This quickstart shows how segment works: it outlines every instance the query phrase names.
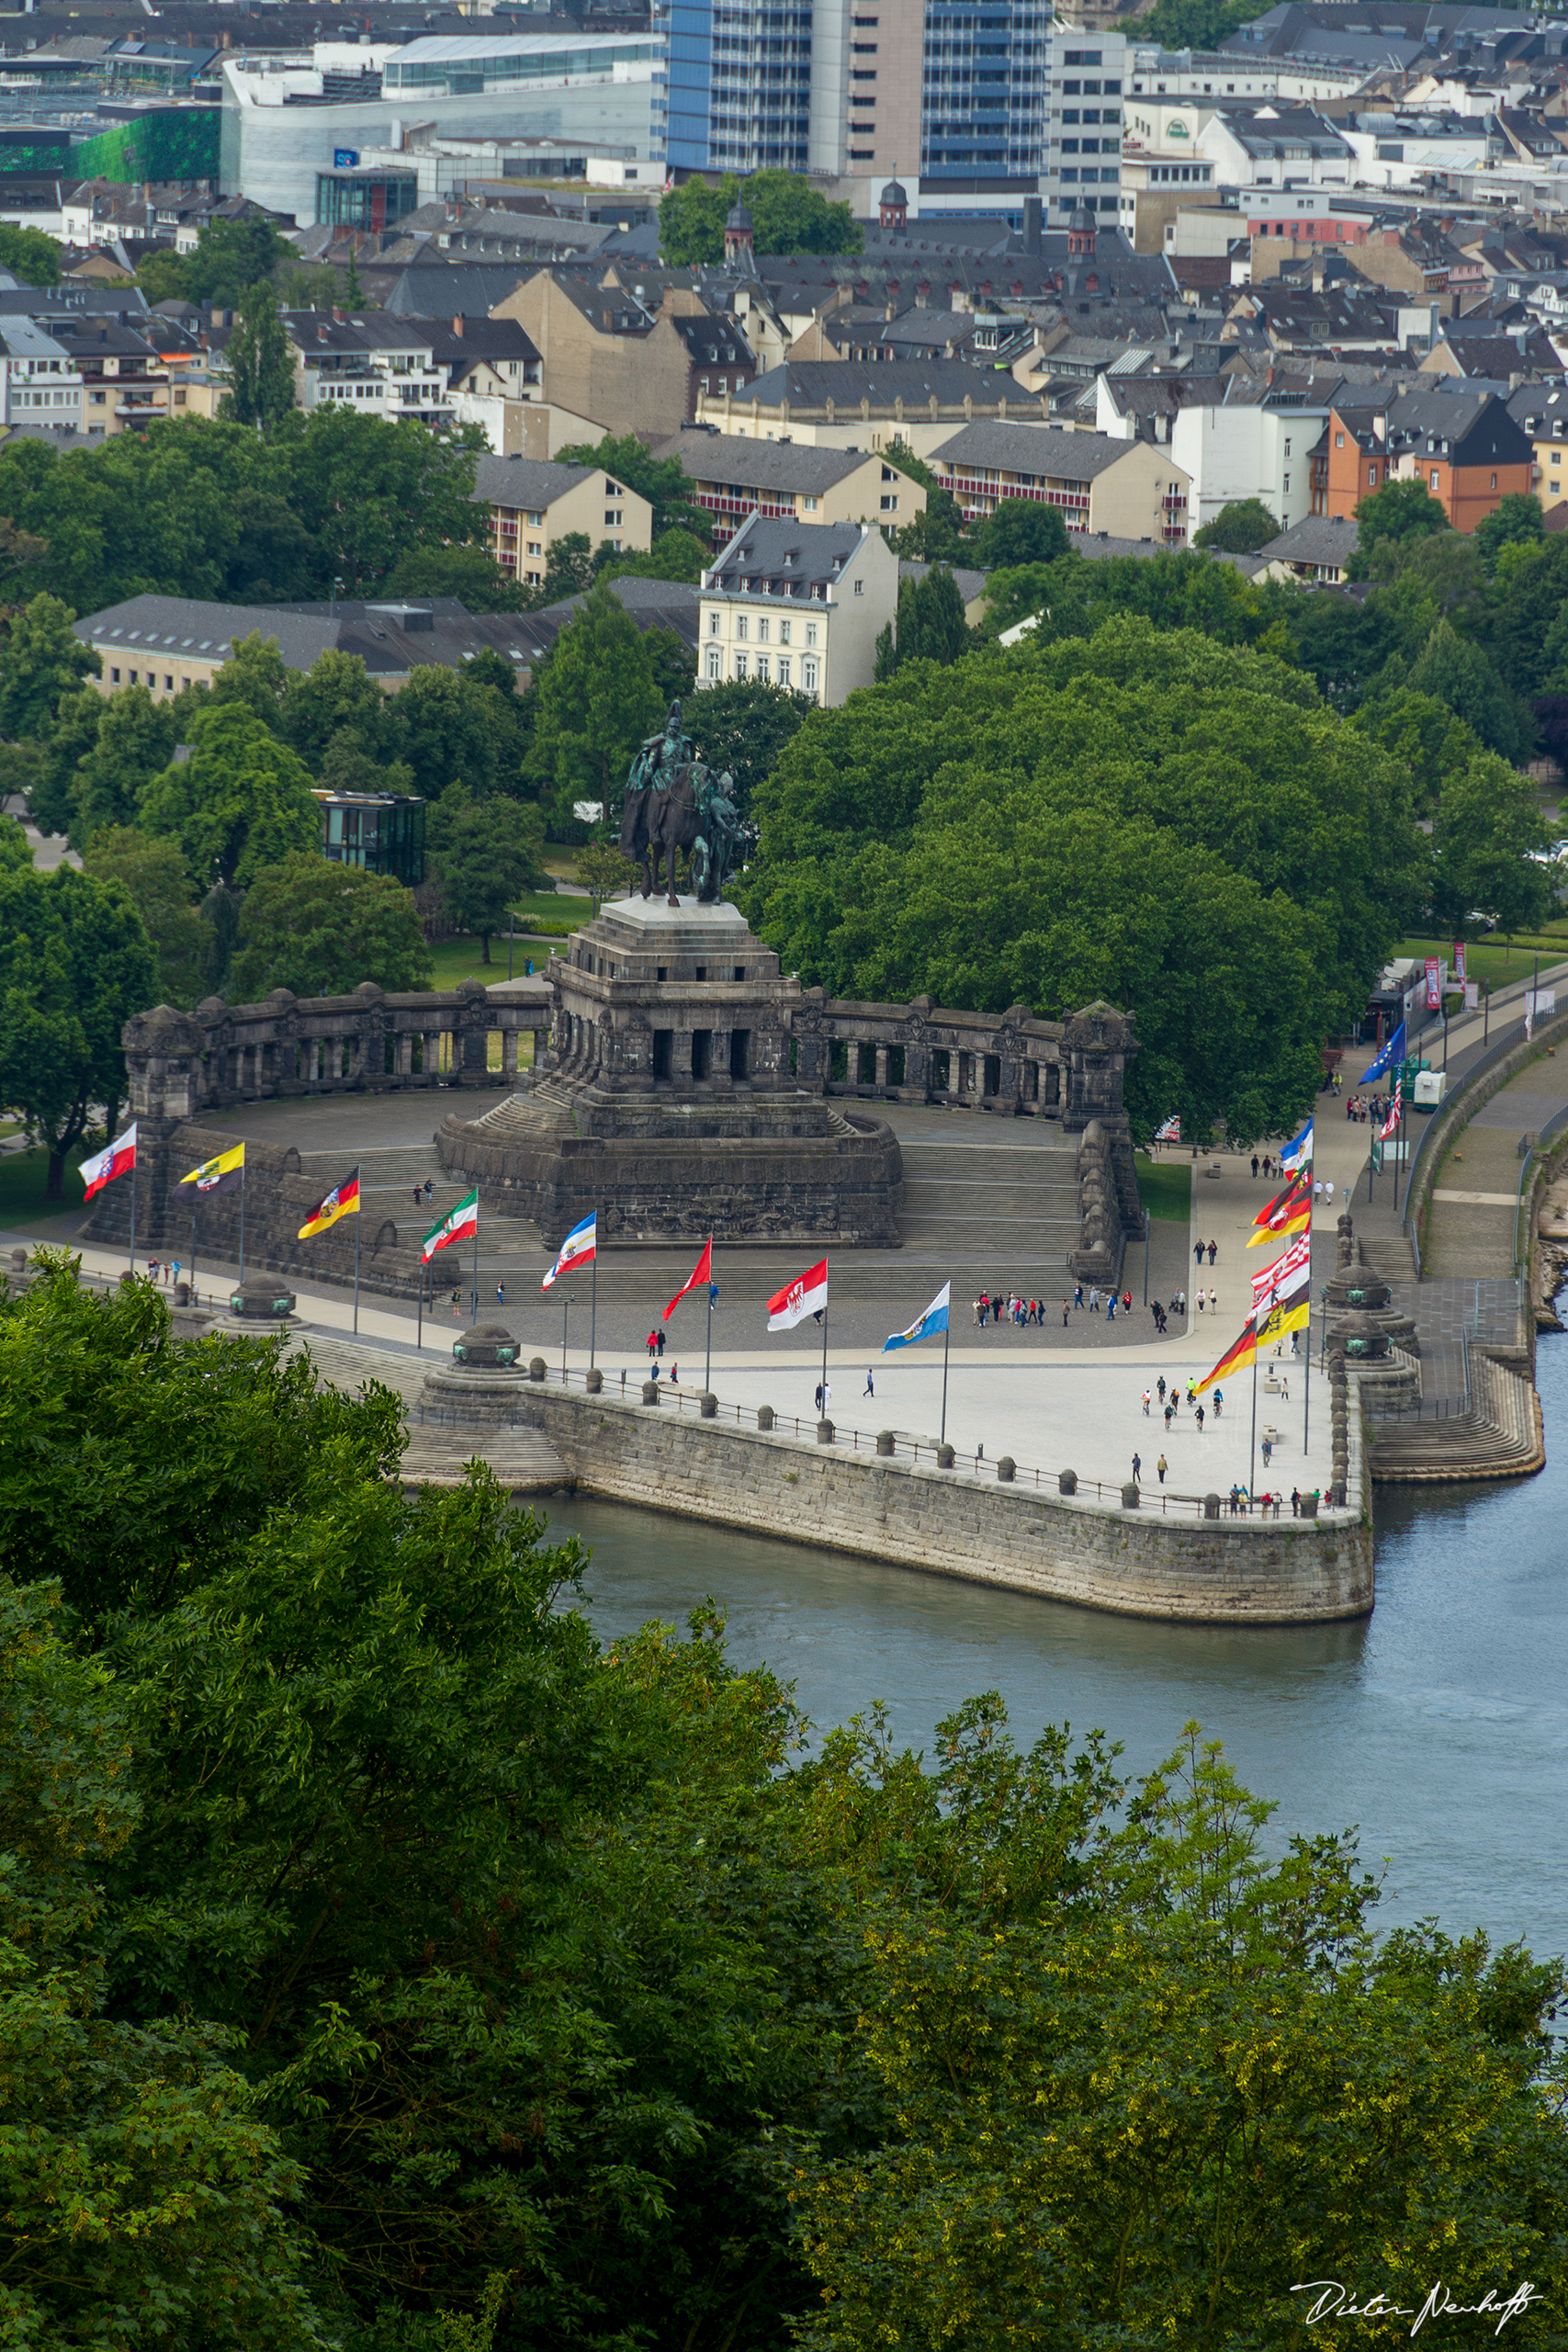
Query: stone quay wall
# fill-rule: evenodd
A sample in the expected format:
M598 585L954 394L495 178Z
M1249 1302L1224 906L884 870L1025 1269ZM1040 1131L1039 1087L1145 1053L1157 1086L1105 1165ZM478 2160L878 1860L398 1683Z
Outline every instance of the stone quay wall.
M1314 1520L1250 1521L1161 1515L1153 1508L1124 1509L975 1476L706 1420L667 1405L639 1406L519 1377L511 1418L546 1434L580 1489L631 1504L1119 1614L1225 1624L1330 1622L1370 1613L1375 1598L1372 1527L1366 1507ZM1353 1447L1353 1495L1362 1495L1360 1447Z

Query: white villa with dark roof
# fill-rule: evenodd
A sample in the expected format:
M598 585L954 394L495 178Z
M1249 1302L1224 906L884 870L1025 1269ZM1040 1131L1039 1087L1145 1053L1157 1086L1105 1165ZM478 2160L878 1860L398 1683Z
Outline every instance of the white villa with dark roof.
M697 684L702 687L749 676L812 695L823 706L841 705L852 690L874 683L877 636L896 619L899 561L878 528L851 522L817 526L751 516L704 574L700 594Z

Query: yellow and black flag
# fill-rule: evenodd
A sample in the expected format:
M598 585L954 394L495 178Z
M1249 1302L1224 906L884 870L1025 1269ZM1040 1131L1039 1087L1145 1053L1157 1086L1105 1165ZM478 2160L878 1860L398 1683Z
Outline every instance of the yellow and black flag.
M329 1193L311 1212L299 1232L298 1238L303 1239L324 1231L344 1216L359 1213L361 1207L359 1170L358 1167Z
M182 1184L194 1184L199 1193L206 1195L239 1189L243 1182L245 1160L245 1145L242 1143L205 1162L179 1180Z

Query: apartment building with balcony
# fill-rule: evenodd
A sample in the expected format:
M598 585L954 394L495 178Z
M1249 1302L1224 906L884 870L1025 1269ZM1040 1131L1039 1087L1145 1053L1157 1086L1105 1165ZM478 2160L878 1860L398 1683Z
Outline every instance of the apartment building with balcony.
M454 413L445 375L436 363L427 323L374 311L350 315L340 310L284 312L283 322L294 368L297 404L308 414L321 406L352 404L356 412L391 419L410 416L432 425L450 421Z
M1165 446L1042 425L987 422L967 425L930 454L927 459L941 484L957 499L966 521L984 521L1008 500L1031 500L1056 507L1069 531L1180 547L1187 541L1190 480Z
M68 355L81 382L81 429L107 437L127 431L144 429L149 423L169 413L169 367L143 325L131 324L132 313L66 313L46 312L48 330Z
M856 523L816 526L752 514L704 573L700 591L697 684L703 687L750 676L811 695L826 707L841 704L850 693L874 681L876 637L896 619L899 562L879 530Z
M4 368L4 421L7 426L26 425L64 432L83 430L83 378L68 346L31 318L13 317L0 321L0 363Z
M765 520L797 520L818 526L842 522L863 523L886 530L901 528L926 508L926 490L872 450L811 447L798 442L761 441L694 425L652 447L657 458L677 458L693 484L694 501L710 513L715 541L724 547L752 514Z
M553 542L571 533L585 533L594 548L607 539L618 552L645 552L651 545L652 509L649 502L599 467L565 464L517 456L491 456L479 459L473 497L489 509L488 548L497 563L529 587L542 585Z

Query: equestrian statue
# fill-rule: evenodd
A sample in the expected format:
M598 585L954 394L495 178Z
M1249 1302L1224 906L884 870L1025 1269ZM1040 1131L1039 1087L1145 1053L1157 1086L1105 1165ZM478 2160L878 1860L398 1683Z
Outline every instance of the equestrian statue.
M676 865L678 854L687 854L693 890L700 901L710 904L721 899L725 883L755 839L754 830L740 820L733 802L733 777L728 773L716 779L683 729L679 699L671 702L663 731L647 740L631 763L626 785L621 837L621 853L638 867L643 899L649 899L662 866L667 865L668 906L677 908Z

